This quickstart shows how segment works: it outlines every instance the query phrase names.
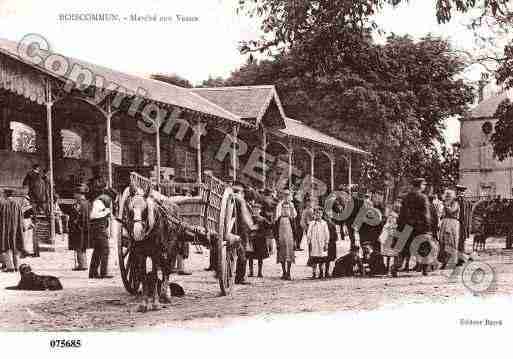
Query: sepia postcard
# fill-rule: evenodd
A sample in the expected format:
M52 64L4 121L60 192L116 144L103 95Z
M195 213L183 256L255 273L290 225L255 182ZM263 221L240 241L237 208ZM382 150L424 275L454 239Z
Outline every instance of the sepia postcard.
M502 357L512 325L513 254L513 0L226 0L68 1L0 0L0 346L5 357L112 356L328 357L427 356Z

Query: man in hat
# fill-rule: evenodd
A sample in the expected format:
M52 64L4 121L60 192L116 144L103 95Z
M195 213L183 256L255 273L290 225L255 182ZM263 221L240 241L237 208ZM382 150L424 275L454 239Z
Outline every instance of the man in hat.
M39 164L34 164L32 170L28 172L23 181L23 186L28 188L28 194L36 215L44 212L45 207L47 199L47 192L46 183L42 173Z
M403 199L401 210L398 219L398 231L402 232L411 228L411 232L403 248L400 248L399 259L394 261L394 266L392 270L392 276L397 277L398 268L405 258L409 259L410 251L410 247L414 239L418 239L421 243L417 256L417 261L420 262L422 256L427 255L432 248L433 229L432 224L430 203L428 198L424 193L427 183L424 178L417 178L412 181L413 189ZM427 275L428 264L421 264L422 274Z
M108 272L108 262L110 251L109 244L111 229L111 216L113 204L116 194L114 190L110 189L107 189L97 197L92 203L90 215L90 228L94 249L91 260L89 274L89 278L113 278ZM100 270L98 274L98 269Z
M74 196L75 202L72 207L69 214L69 232L68 245L69 249L75 251L76 259L75 266L73 270L78 271L83 271L87 270L87 265L86 250L94 247L93 246L89 230L90 221L89 216L91 209L90 202L86 199L87 190L87 186L83 185L79 186Z
M251 221L251 218L246 218L246 220L242 220L242 216L251 216L244 197L244 192L245 188L244 184L238 181L234 181L232 188L236 199L236 205L235 209L238 217L241 220L236 221L234 232L239 235L241 240L237 248L237 256L236 269L235 284L250 284L245 280L246 274L247 261L246 256L246 249L248 244L250 228L247 227L248 220Z
M460 208L459 216L460 228L459 236L458 241L458 252L459 256L458 259L457 266L461 266L464 262L462 256L465 252L465 241L470 235L472 211L472 203L463 196L468 188L462 185L456 185L456 199L459 204Z

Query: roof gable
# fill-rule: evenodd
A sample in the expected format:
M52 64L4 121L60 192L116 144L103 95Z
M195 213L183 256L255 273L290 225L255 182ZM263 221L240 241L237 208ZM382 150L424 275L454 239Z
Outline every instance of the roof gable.
M274 86L270 85L262 86L245 86L225 87L203 88L197 88L191 89L191 91L245 120L252 122L256 125L260 123L268 111L269 107L274 105L278 107L279 113L283 120L285 116L282 106ZM286 127L282 121L280 128Z

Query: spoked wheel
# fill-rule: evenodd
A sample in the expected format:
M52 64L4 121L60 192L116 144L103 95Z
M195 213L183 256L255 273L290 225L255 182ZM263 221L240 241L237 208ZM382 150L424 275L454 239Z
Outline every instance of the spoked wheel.
M221 208L219 224L219 236L217 239L217 277L219 281L221 291L221 295L225 296L230 294L234 285L236 258L236 244L240 237L232 233L236 218L235 215L235 201L233 197L233 193L231 189L227 188L224 193L221 204Z
M140 293L141 282L139 274L140 264L138 259L133 250L130 239L123 235L123 231L121 228L118 234L118 255L120 272L124 287L129 293L135 295Z

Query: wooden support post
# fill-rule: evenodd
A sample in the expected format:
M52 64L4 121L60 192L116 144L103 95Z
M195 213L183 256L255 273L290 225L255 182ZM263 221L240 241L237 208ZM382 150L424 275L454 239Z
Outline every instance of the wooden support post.
M311 185L311 198L313 198L314 194L314 188L315 182L314 178L315 174L315 151L316 150L312 149L310 151L310 160L311 158L310 167Z
M348 185L350 189L352 186L352 166L351 155L349 152L348 157Z
M330 184L331 192L334 192L335 190L335 184L334 173L335 157L334 152L332 152L329 158L330 158Z
M266 169L266 164L267 158L266 154L267 150L267 132L265 128L263 128L262 137L262 145L263 155L262 159L263 163L262 174L263 184L262 189L266 189L267 174Z
M160 190L161 178L161 159L160 138L160 122L156 123L155 124L156 130L155 134L156 158L156 180L157 190Z
M290 137L289 136L288 145L288 187L290 191L292 188L292 177L293 167L292 169L293 163L293 152L292 141Z
M53 167L54 169L53 158L53 149L52 126L52 113L53 103L51 91L51 85L50 81L46 81L46 110L48 139L48 158L49 160L48 173L50 185L50 189L49 193L50 199L49 209L50 213L50 238L51 244L54 244L55 234L55 221L54 198L54 174Z
M238 135L238 126L234 125L232 129L232 157L233 177L233 181L235 182L237 178L237 161L238 141L237 137Z
M201 127L202 123L198 120L196 124L196 131L195 135L197 136L196 141L197 166L197 180L198 184L202 184L202 158L201 137Z
M106 119L106 126L107 148L107 158L108 180L108 187L113 189L113 182L112 159L112 134L111 130L112 112L110 100L111 99L107 98Z

